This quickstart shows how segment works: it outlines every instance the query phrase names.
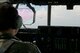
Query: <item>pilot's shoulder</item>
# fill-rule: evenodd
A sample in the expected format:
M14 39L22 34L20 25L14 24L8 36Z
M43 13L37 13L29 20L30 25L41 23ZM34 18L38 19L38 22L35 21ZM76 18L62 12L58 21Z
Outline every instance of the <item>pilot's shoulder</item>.
M14 46L18 46L17 47L22 49L23 47L25 51L26 49L30 51L30 50L34 53L41 53L38 47L34 44L30 42L25 42L19 41L15 41L14 44Z
M14 41L15 44L21 45L32 46L37 46L33 44L34 43L28 42L18 41Z

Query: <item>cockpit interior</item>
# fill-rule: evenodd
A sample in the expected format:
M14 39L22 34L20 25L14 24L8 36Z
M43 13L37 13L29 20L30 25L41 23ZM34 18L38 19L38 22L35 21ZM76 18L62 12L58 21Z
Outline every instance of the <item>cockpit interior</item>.
M42 53L79 53L80 51L80 36L79 38L80 32L80 0L5 0L3 1L7 1L11 2L12 5L16 8L17 8L17 9L23 20L23 25L20 29L17 35L16 36L22 40L25 41L29 41L38 46ZM2 2L1 0L0 2Z

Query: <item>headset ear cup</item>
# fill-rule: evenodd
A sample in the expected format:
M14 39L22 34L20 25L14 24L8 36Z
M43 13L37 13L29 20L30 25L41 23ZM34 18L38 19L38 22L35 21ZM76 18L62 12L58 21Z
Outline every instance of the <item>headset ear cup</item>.
M23 22L22 18L19 14L18 16L17 24L17 28L20 28L22 26Z

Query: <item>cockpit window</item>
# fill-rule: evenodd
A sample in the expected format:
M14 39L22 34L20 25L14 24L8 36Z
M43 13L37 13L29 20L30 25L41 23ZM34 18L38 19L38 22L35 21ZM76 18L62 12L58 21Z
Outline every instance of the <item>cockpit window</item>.
M27 25L28 24L32 23L33 19L33 14L32 10L31 10L27 7L25 6L27 5L19 5L17 11L18 9L19 14L23 19L23 23Z
M74 6L73 10L67 10L66 6L58 5L60 6L53 6L52 4L51 11L51 26L78 26L76 27L80 26L80 22L79 24L80 18L80 6ZM40 5L33 5L33 4L31 5L35 8L36 12L36 18L35 16L36 20L35 18L35 23L31 25L27 25L31 23L32 23L33 18L33 14L32 10L27 7L25 6L27 5L19 5L18 11L21 16L22 16L24 25L28 28L38 28L38 26L47 26L48 21L47 23L48 13L48 6L47 5L43 5L39 6ZM23 26L22 28L24 28Z
M38 28L38 26L43 25L47 25L47 6L42 6L36 5L38 6L30 4L35 8L36 12L35 23L31 24L33 25L28 25L33 22L33 13L31 9L25 5L21 4L18 6L18 8L19 16L20 14L23 20L23 24L28 28ZM23 26L20 28L25 28ZM15 4L14 7L16 6Z
M79 27L80 25L79 20L80 22L80 6L74 6L74 9L72 10L67 10L66 6L52 6L51 20L51 26L75 26Z

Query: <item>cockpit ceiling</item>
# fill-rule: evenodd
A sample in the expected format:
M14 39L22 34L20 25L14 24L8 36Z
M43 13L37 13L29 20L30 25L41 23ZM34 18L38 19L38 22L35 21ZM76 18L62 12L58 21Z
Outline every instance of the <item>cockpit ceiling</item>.
M0 0L0 3L4 2L8 2L10 0Z
M29 2L27 3L32 3L36 5L49 5L47 4L56 5L80 5L80 0L8 0L12 3L16 3L21 2L19 3L24 3L27 2L25 3Z

